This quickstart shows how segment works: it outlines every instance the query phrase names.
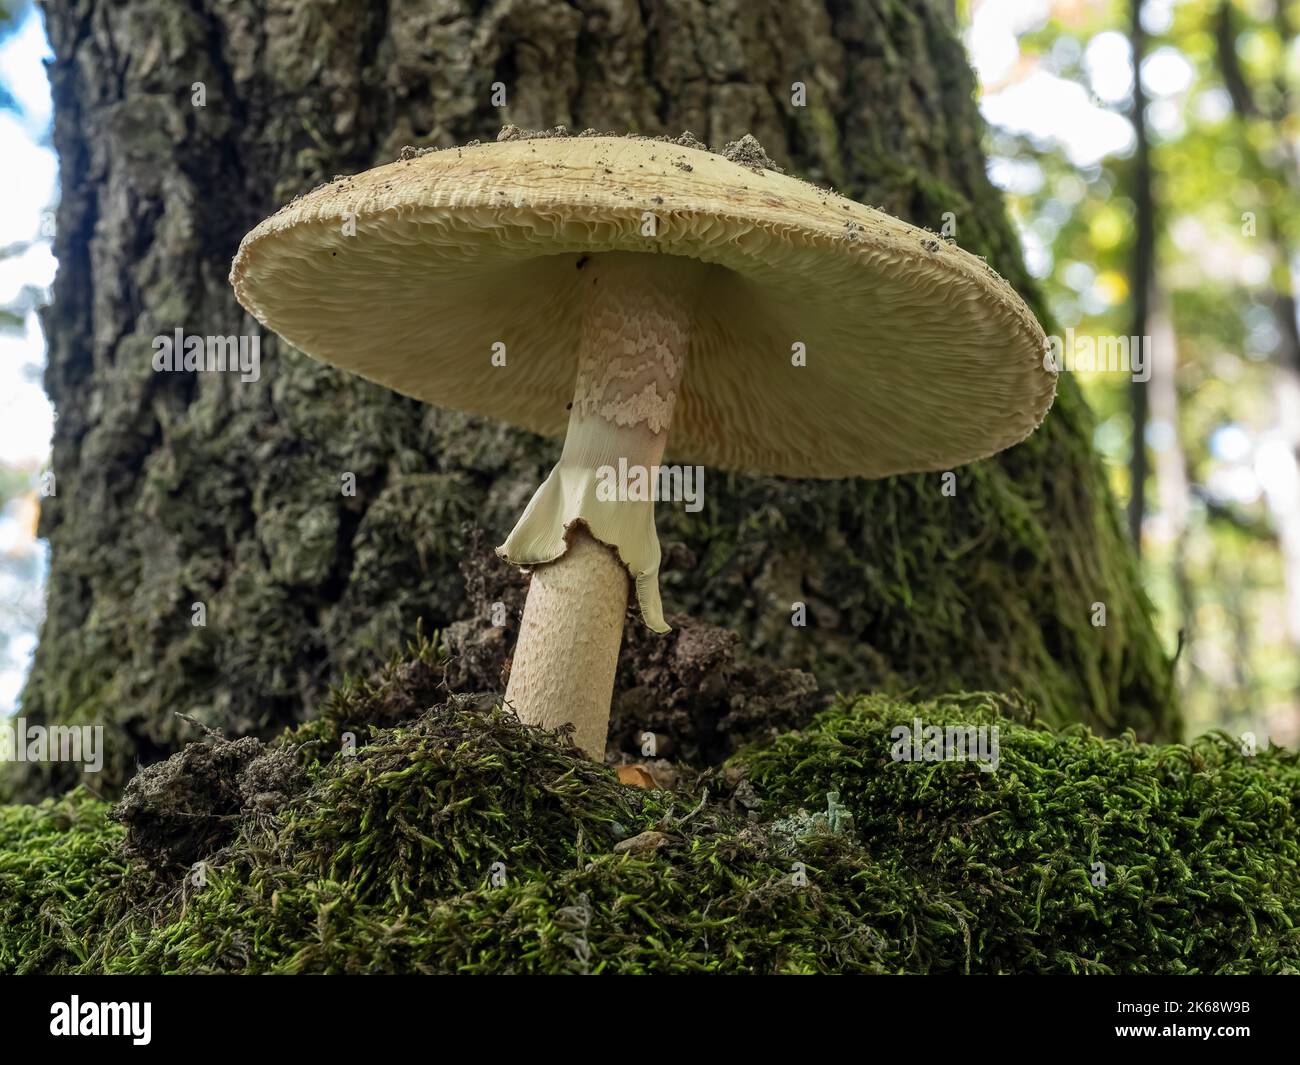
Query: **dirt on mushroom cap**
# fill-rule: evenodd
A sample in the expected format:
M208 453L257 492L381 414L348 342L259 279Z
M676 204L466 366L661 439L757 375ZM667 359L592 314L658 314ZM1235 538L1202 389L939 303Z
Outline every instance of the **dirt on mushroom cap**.
M756 171L767 170L784 173L772 160L760 142L751 133L745 133L737 140L729 142L720 150L714 150L688 130L675 137L661 135L650 137L632 133L604 132L589 128L575 134L562 124L548 129L530 130L508 124L502 127L496 138L497 142L575 137L622 137L635 140L650 140L661 143L711 152L738 164ZM410 149L418 154L434 149Z

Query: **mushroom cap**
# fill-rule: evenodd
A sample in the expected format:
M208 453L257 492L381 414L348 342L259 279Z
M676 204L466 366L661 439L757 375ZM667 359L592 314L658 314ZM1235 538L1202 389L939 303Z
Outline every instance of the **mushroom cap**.
M1045 362L1046 338L1024 301L984 261L916 227L790 176L737 164L709 151L639 137L529 138L435 151L335 181L295 200L252 230L241 243L230 276L238 299L258 320L308 355L431 404L494 417L543 435L564 435L574 385L583 303L583 258L609 251L681 256L713 264L699 284L690 347L668 443L667 459L751 472L803 477L880 476L951 468L1017 444L1039 425L1054 396L1055 374ZM497 343L505 344L505 366L492 365ZM654 217L654 236L643 235L648 211Z

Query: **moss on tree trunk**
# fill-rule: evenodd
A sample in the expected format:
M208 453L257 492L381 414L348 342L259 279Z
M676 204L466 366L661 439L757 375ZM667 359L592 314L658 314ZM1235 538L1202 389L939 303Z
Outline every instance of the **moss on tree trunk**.
M385 658L416 626L444 627L466 612L459 568L468 520L502 537L558 453L558 445L481 419L430 409L329 369L264 336L261 379L152 372L152 339L159 334L229 335L252 331L225 279L239 236L282 202L328 178L395 158L404 144L449 144L493 136L501 123L695 134L716 144L753 132L781 166L936 231L950 212L959 244L988 258L1041 312L999 197L986 179L972 75L944 4L893 0L734 0L707 5L670 0L500 0L373 5L362 0L196 3L84 0L47 6L62 186L46 383L58 410L53 462L58 494L44 502L40 531L52 544L48 613L22 710L30 722L103 722L111 727L103 788L117 789L136 766L177 749L184 712L233 734L266 734L312 715L327 683ZM702 514L659 508L660 532L670 558L695 560L663 575L666 606L733 629L768 660L815 671L823 689L1017 690L1051 719L1165 738L1178 731L1168 668L1090 441L1092 422L1071 379L1042 430L1010 453L957 471L953 496L939 476L825 483L715 476ZM75 783L75 769L59 765L8 783L28 798ZM791 626L792 603L807 603L808 626ZM1094 603L1106 604L1106 626L1093 626ZM494 82L505 86L506 106L493 106ZM793 104L794 83L805 85L806 107Z

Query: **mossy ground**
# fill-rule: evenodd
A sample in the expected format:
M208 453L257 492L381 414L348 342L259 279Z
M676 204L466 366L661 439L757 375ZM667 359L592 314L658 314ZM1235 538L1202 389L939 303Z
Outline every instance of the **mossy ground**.
M1246 756L1224 736L1187 745L1154 746L1039 725L1013 700L971 693L912 704L886 695L839 699L807 727L737 753L724 767L680 774L678 791L643 791L619 784L612 770L584 760L559 737L525 728L506 712L454 698L425 711L439 663L427 644L412 658L337 694L320 718L283 738L307 769L291 794L228 812L194 811L223 819L198 866L132 856L148 828L148 810L115 822L108 806L84 790L39 805L0 807L0 972L147 972L1150 972L1173 973L1300 972L1300 760L1279 749ZM919 717L927 724L999 725L999 767L987 773L972 762L907 763L890 760L891 729ZM1094 863L1105 863L1106 884L1094 885ZM825 818L831 792L843 808Z

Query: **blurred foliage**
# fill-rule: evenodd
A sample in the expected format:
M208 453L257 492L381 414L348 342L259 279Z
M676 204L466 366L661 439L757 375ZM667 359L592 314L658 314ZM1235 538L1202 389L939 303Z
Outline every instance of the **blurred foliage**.
M1276 293L1290 293L1292 272L1275 249L1300 246L1300 201L1292 168L1300 126L1295 110L1300 5L1292 0L1234 0L1228 10L1232 53L1259 114L1243 119L1225 82L1218 33L1226 0L1146 0L1142 17L1148 36L1143 72L1155 183L1158 305L1168 314L1177 343L1177 425L1152 422L1145 440L1153 455L1165 448L1181 448L1190 484L1188 518L1181 546L1166 519L1153 462L1143 540L1145 576L1171 647L1184 635L1179 673L1190 732L1216 727L1255 731L1292 744L1300 737L1300 675L1295 634L1287 633L1284 571L1260 451L1278 432L1277 377L1283 350L1271 305ZM1084 334L1125 336L1131 331L1132 146L1084 167L1071 160L1069 124L1061 121L1059 131L1046 140L995 127L989 144L994 176L1004 186L1031 263L1060 325ZM1041 72L1083 86L1095 108L1128 118L1132 93L1114 93L1116 44L1126 44L1131 9L1127 0L1055 0L1048 16L1019 35L1020 56L1007 85ZM1113 486L1122 500L1131 493L1127 463L1133 446L1127 374L1081 374L1098 422L1095 444L1111 466Z
M43 606L44 553L34 540L35 485L37 472L30 460L0 453L0 684L6 688L14 670L25 669L29 643L39 622ZM0 339L22 338L29 327L30 314L44 303L47 295L41 286L27 283L0 297ZM36 12L30 0L0 0L0 45L4 45ZM37 229L35 239L7 243L0 240L0 264L20 256L45 239L45 234ZM20 121L28 117L15 93L5 83L4 73L0 70L0 112L15 112ZM12 365L5 367L8 372L1 381L7 393L15 378L39 375L40 366L30 362L15 371ZM0 714L6 709L11 696L0 687ZM5 405L21 403L20 399L4 394ZM6 203L5 210L15 211L13 203ZM0 165L11 165L7 158Z
M16 29L26 15L27 10L31 7L29 0L0 0L0 43ZM8 90L2 80L0 80L0 109L18 110L18 104L12 93Z

